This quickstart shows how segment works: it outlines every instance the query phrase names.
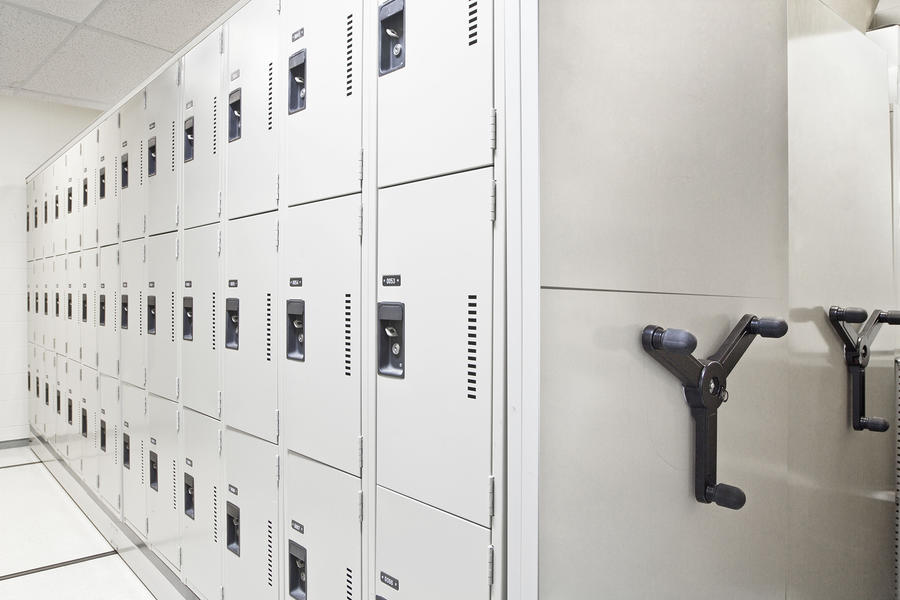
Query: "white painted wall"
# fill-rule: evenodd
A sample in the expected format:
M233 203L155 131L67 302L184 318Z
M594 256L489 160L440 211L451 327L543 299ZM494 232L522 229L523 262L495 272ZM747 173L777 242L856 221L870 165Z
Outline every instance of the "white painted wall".
M25 300L26 270L26 241L24 225L24 214L26 201L25 178L45 160L98 116L98 111L8 96L0 96L0 441L26 437L28 433L28 400L25 382L26 365L26 311Z

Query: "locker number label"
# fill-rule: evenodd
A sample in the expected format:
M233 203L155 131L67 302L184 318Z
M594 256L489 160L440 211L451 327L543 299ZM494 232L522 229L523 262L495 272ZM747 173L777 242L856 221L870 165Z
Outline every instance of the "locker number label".
M398 275L383 275L382 282L384 287L397 287L401 286L401 275L397 274Z
M302 287L303 283L302 277L292 277L289 279L289 283L290 287Z
M380 578L381 582L390 587L398 591L399 591L399 580L389 575L384 572L380 572Z
M192 467L193 465L193 463L191 459L186 457L185 460L187 466Z
M238 286L238 280L236 279L232 279L228 281L228 287L231 288L237 288Z
M186 280L184 284L184 287L187 288L191 288L192 286L192 281L188 280Z
M236 486L229 484L228 487L229 492L235 495L238 495L238 489Z
M302 534L305 533L305 529L303 525L302 524L292 520L291 525L294 530Z

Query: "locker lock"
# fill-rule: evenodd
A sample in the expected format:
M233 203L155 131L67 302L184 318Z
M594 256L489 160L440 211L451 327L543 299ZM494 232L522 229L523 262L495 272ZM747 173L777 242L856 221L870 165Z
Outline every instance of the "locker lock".
M156 295L149 295L147 298L147 308L148 312L147 327L147 333L151 336L156 334L157 315L156 300Z
M289 539L289 596L295 600L307 600L308 573L307 572L307 549Z
M403 378L405 371L404 322L404 303L383 302L378 304L379 341L378 348L378 374L390 377Z
M288 82L289 100L288 104L289 114L293 114L306 108L306 100L307 90L306 85L307 71L306 67L307 61L307 52L305 48L293 54L289 59L289 78Z
M239 298L226 298L226 348L235 350L239 349Z
M120 325L121 329L126 330L128 329L128 313L129 299L128 294L123 294L121 300L121 321Z
M159 487L158 478L158 456L156 452L151 451L149 454L149 485L151 489L158 492Z
M187 473L184 473L184 512L186 516L193 520L195 519L194 479L193 476Z
M193 297L183 297L183 317L182 321L183 329L183 339L187 341L193 341Z
M882 432L887 431L889 427L888 421L882 418L865 416L865 372L871 356L871 347L882 324L896 325L900 324L900 311L883 311L877 308L870 317L865 310L860 308L844 308L833 306L828 311L829 322L844 345L844 356L849 376L849 389L851 408L851 423L854 430L860 431L864 430ZM848 323L864 323L857 332Z
M227 549L236 555L240 557L240 508L228 501L226 507L226 541Z
M399 69L405 67L405 51L406 47L405 30L405 0L388 0L379 7L380 34L379 39L379 75L382 76Z
M702 503L712 503L735 510L740 509L746 503L746 496L742 490L734 486L716 482L717 410L728 398L726 379L757 335L769 338L779 338L787 334L788 326L784 320L744 315L715 353L706 360L696 359L692 354L698 343L694 335L684 330L667 329L654 325L645 326L642 335L643 349L680 380L695 423L695 498Z
M301 299L286 300L287 329L286 340L286 355L289 360L301 361L305 361L305 301Z
M106 294L101 294L99 298L99 326L106 326Z

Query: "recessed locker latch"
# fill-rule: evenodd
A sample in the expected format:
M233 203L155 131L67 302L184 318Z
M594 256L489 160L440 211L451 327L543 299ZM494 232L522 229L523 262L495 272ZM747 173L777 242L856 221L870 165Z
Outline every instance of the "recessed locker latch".
M126 433L123 433L123 467L130 470L130 435Z
M157 145L156 138L155 136L148 139L148 177L155 176L157 171Z
M305 301L301 299L286 300L287 325L286 346L286 355L289 360L301 361L305 361Z
M127 188L129 184L128 175L128 164L129 158L127 153L122 154L120 159L121 171L121 181L120 185L121 189Z
M106 434L106 421L102 419L100 421L100 448L102 452L107 452Z
M226 542L228 550L240 557L240 508L230 502L227 502L226 511L227 516L226 521Z
M829 321L838 336L844 344L844 356L850 379L849 385L852 425L853 429L859 431L865 430L881 432L887 431L889 427L888 421L882 418L865 416L865 371L871 356L871 346L882 324L896 325L900 324L900 311L883 311L877 308L870 317L865 310L860 308L844 308L833 306L828 311ZM847 325L849 323L864 323L857 332Z
M121 321L120 325L121 329L126 330L128 329L128 307L129 301L128 294L123 294L121 300Z
M379 21L380 25L379 46L379 75L382 76L405 66L406 45L405 30L405 0L388 0L379 7Z
M296 600L307 600L307 549L289 539L289 593L290 597Z
M158 492L158 456L156 452L150 450L149 457L149 469L150 473L149 484L151 489Z
M183 297L183 339L187 341L193 341L193 297Z
M788 332L788 324L783 320L744 315L716 352L706 360L696 359L692 354L697 344L697 338L688 331L664 328L654 325L645 326L642 335L643 349L680 380L695 423L695 498L702 503L714 503L720 506L736 510L744 506L746 499L745 493L737 487L716 482L717 410L728 398L726 379L757 335L769 338L780 338Z
M240 139L241 135L241 87L229 93L229 142Z
M184 123L184 163L189 162L193 160L194 156L194 117L188 117Z
M194 491L194 480L193 476L187 473L184 473L184 514L194 521L195 518Z
M289 83L288 87L289 93L288 103L289 115L304 110L306 107L306 98L307 92L306 85L307 75L306 62L307 50L303 49L293 54L289 59Z
M101 294L99 298L99 326L106 326L106 294Z
M404 318L404 303L383 302L378 304L379 343L378 350L378 373L385 376L403 378L405 369Z
M87 294L83 292L82 296L81 309L82 316L81 318L82 322L87 322L88 318L88 309Z
M154 336L156 333L157 313L156 308L156 295L149 295L147 298L147 308L148 312L147 327L147 333Z
M226 298L226 348L235 350L239 349L239 298Z

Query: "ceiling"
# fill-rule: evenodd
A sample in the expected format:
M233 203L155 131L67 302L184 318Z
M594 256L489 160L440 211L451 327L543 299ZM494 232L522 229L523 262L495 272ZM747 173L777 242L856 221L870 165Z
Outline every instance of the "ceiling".
M35 98L55 102L104 110L116 103L185 45L240 0L0 0L0 93Z

